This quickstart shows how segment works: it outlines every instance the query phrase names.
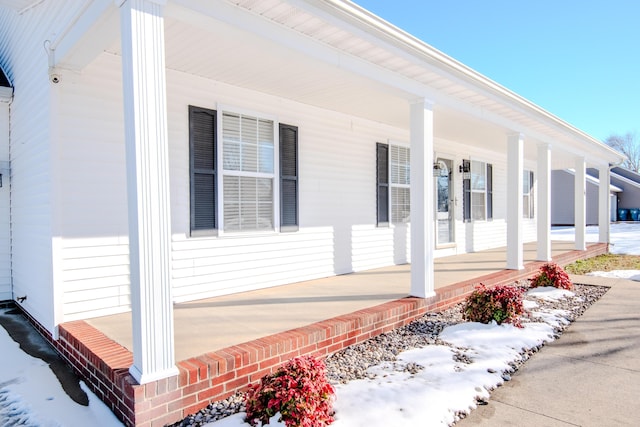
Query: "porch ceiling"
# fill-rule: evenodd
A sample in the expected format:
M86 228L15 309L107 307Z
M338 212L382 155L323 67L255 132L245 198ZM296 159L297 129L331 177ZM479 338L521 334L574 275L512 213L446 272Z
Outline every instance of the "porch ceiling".
M506 151L506 133L517 131L526 134L525 158L536 159L536 142L553 143L553 168L573 167L575 155L587 156L587 161L596 164L615 158L613 153L588 136L506 89L376 17L353 3L336 0L293 1L289 0L175 0L167 3L165 14L166 66L171 69L376 121L407 129L409 125L409 101L421 97L434 101L435 137L500 151ZM120 55L120 42L116 34L106 51ZM585 142L591 145L597 153L584 152Z

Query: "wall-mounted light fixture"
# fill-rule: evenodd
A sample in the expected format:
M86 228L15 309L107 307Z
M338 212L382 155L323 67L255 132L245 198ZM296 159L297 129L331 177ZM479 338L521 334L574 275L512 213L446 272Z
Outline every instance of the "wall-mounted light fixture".
M449 170L446 164L442 161L438 161L433 164L433 176L435 177L444 176L448 176L449 174Z
M468 164L461 164L459 167L459 172L462 173L469 173L470 171L470 165Z

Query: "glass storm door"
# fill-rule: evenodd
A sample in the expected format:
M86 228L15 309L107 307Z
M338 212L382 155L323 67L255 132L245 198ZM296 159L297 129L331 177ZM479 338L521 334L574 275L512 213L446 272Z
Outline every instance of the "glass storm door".
M453 206L452 202L453 198L452 171L453 161L449 159L438 158L436 162L437 166L434 171L436 191L436 246L449 244L454 242L454 223Z

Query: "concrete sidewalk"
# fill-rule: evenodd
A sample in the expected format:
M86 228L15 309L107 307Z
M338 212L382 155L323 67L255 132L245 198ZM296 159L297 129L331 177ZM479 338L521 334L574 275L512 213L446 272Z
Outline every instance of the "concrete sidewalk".
M610 290L565 331L561 338L546 346L534 356L513 376L512 380L493 392L488 405L480 406L455 426L464 427L479 425L494 426L542 427L547 426L640 426L640 283L622 279L611 279L587 276L572 276L573 282L578 283L611 286Z

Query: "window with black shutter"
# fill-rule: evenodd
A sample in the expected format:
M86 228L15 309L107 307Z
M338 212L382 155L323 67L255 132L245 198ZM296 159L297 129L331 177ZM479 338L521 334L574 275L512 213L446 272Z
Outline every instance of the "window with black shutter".
M462 164L463 174L463 218L464 222L471 222L471 174L470 172L471 168L471 164L470 160L463 160Z
M280 178L280 227L281 231L294 231L298 230L298 192L299 188L298 181L298 128L294 126L283 124L279 124Z
M279 149L274 148L274 121L225 111L221 113L221 153L220 170L217 170L217 151L218 147L216 111L189 105L190 213L190 225L191 235L203 235L218 234L221 227L226 232L273 229L276 210L273 203L277 191L279 195L280 231L296 231L299 226L298 128L290 125L279 124ZM279 151L279 171L274 171L274 154ZM219 194L219 185L223 185L223 194ZM218 216L219 210L224 213L223 217Z
M376 176L377 188L376 192L377 214L377 222L378 226L385 226L389 224L389 148L388 144L378 143L376 145Z
M217 229L216 202L216 111L197 107L189 106L189 137L190 159L190 182L191 232L212 232Z
M462 170L463 172L463 218L464 222L480 220L491 220L493 217L493 191L492 165L487 163L474 160L463 160Z

